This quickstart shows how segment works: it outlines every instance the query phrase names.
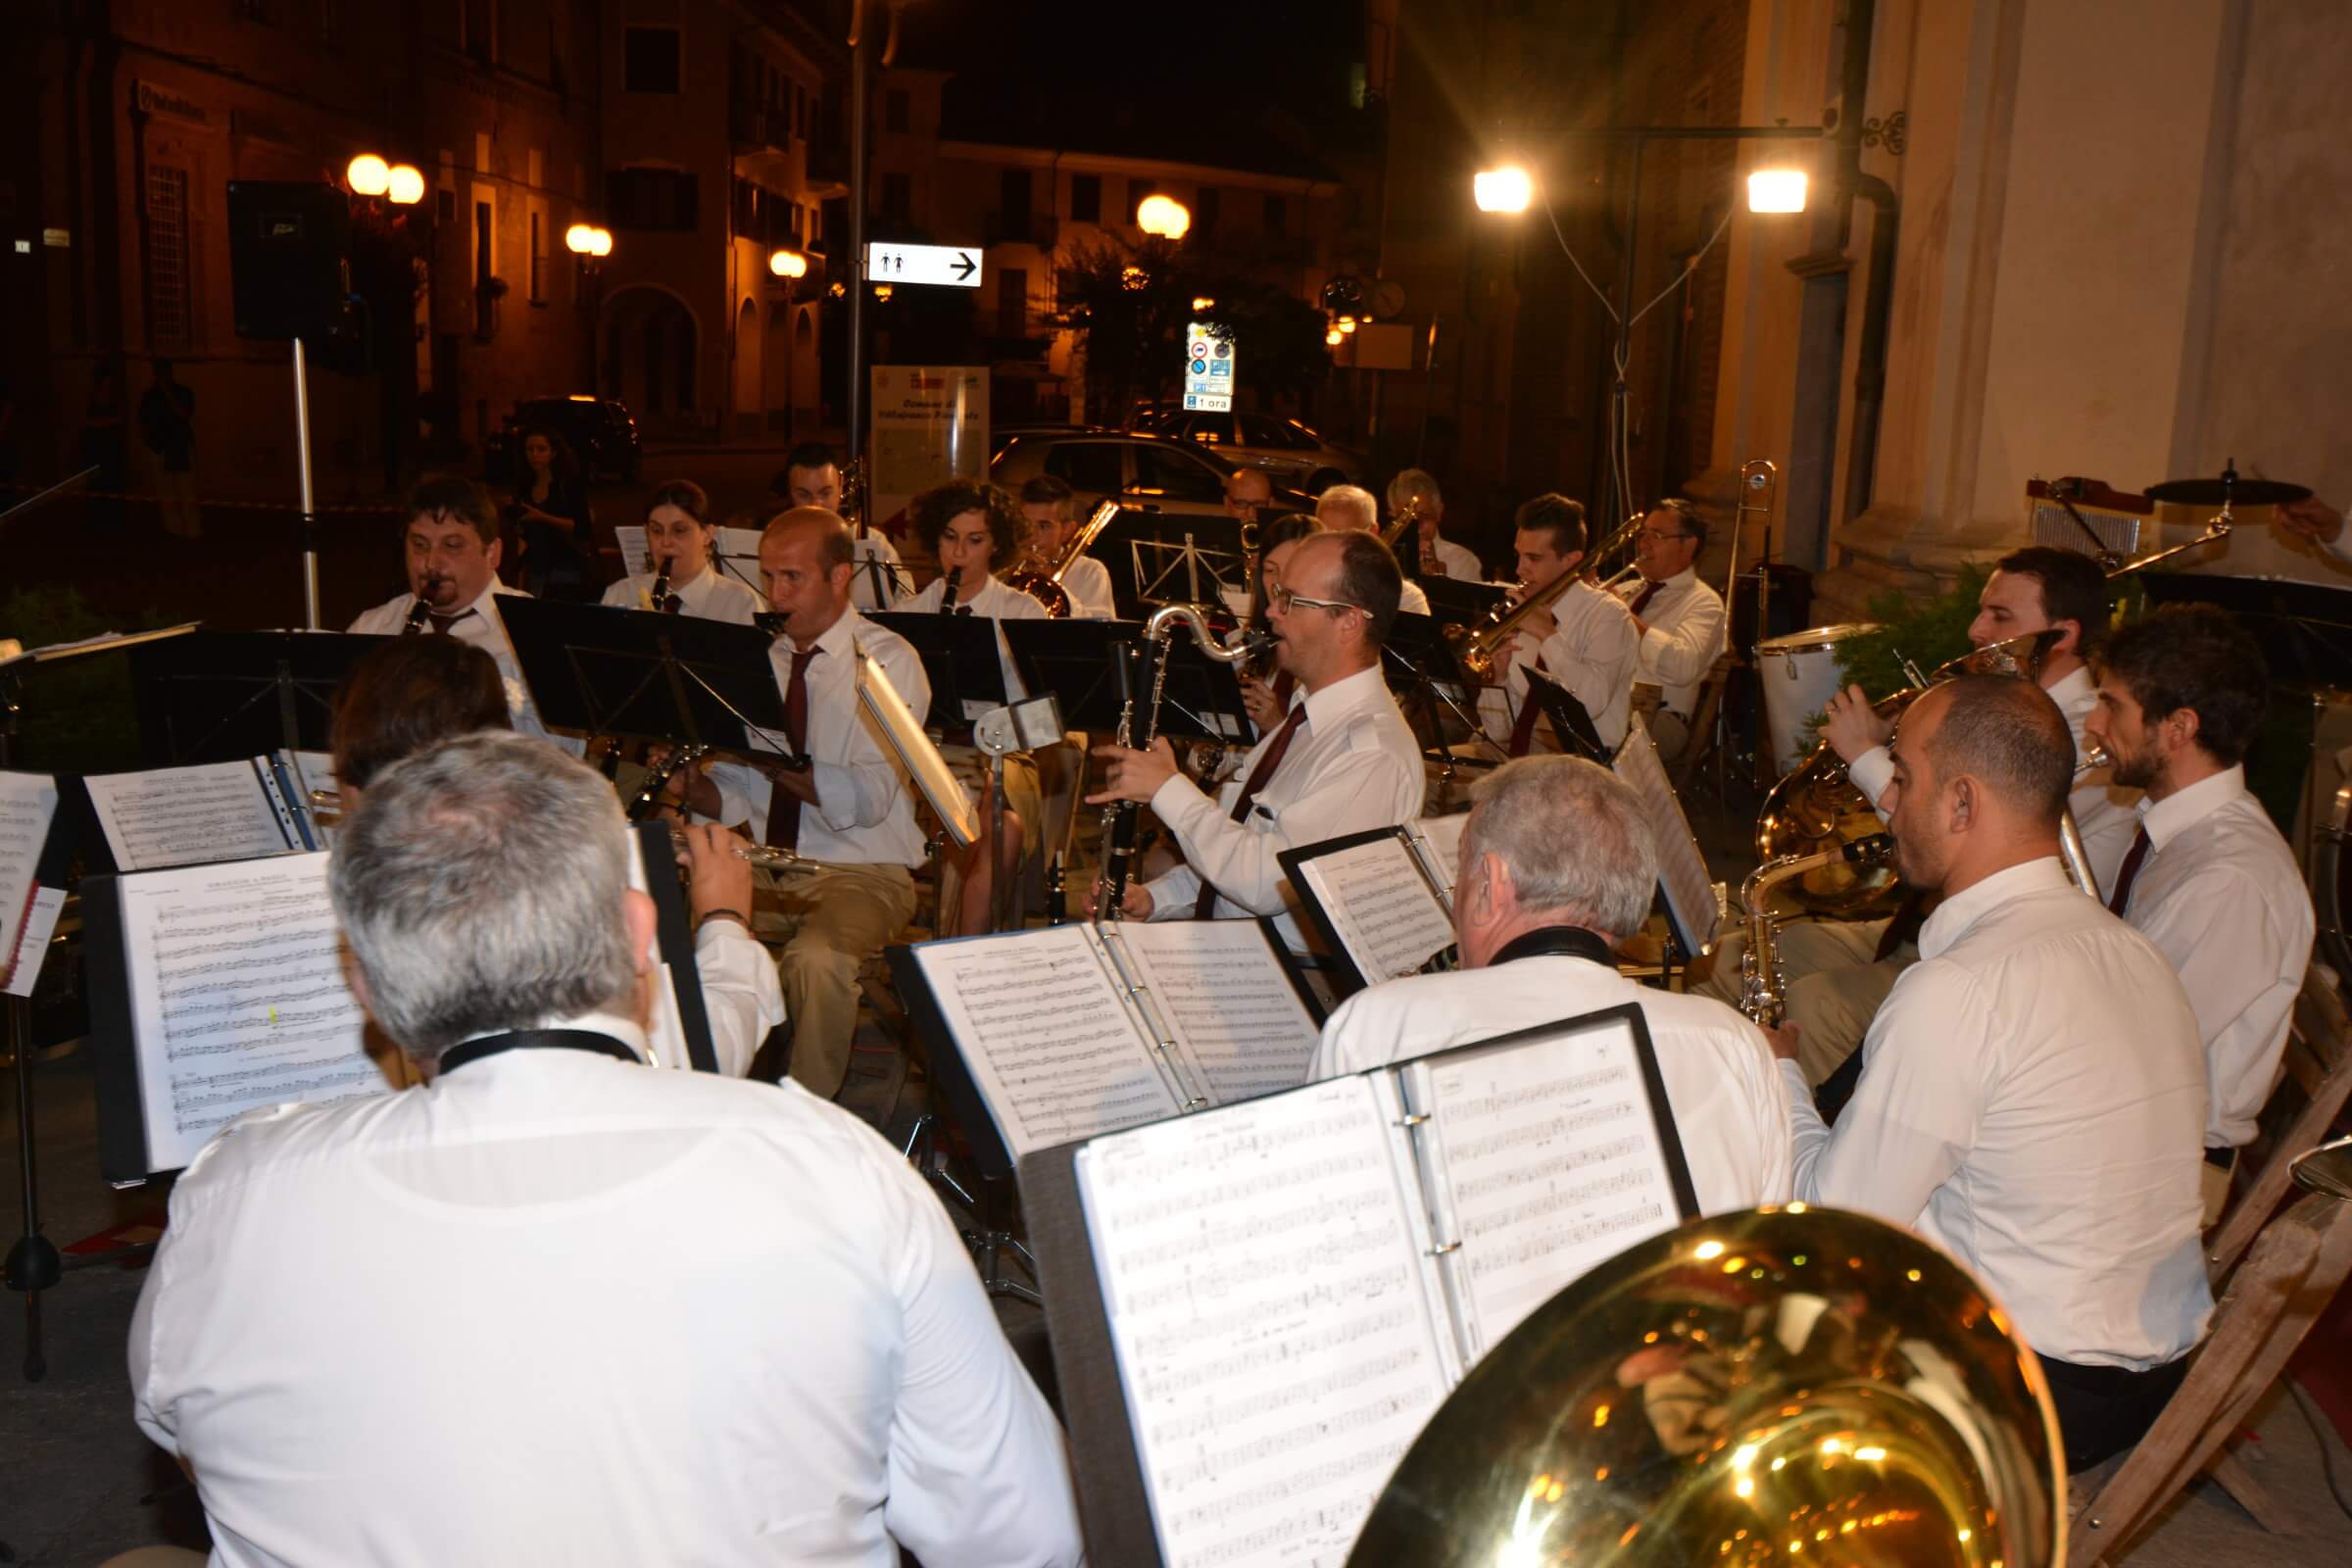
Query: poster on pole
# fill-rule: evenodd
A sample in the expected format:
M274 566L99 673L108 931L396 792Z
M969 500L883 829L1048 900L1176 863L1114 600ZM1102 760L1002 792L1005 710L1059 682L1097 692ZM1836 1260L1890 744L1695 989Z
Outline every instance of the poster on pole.
M953 479L984 480L988 468L990 371L985 368L871 367L871 481L868 517L895 532L910 498Z
M1231 412L1234 406L1234 342L1226 331L1206 323L1193 322L1187 328L1183 406L1186 411Z

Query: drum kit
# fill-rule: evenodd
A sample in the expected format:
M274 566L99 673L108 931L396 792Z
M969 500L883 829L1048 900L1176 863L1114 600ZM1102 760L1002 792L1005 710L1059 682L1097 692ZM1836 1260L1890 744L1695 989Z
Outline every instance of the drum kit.
M1885 629L1872 621L1815 626L1757 642L1750 654L1762 704L1757 771L1780 782L1769 790L1765 821L1758 822L1759 853L1776 853L1785 831L1768 825L1788 815L1791 789L1802 780L1810 797L1822 794L1818 780L1803 780L1808 769L1819 772L1815 728L1829 699L1842 689L1841 655L1849 654L1855 641ZM2343 975L2352 976L2352 691L2318 690L2311 693L2316 714L2313 752L2295 844L2308 876L2319 924L2319 956ZM2239 476L2230 466L2218 476L2168 481L2145 490L2146 511L2160 505L2217 509L2197 536L2127 561L2078 514L2079 548L2100 560L2112 578L2134 572L2229 536L2238 509L2289 505L2313 494L2305 485ZM1799 900L1808 912L1846 917L1879 912L1855 886L1843 901ZM2072 514L2069 497L2085 481L2059 481L2035 490ZM1879 831L1878 822L1856 815L1853 832ZM1767 852L1763 844L1769 833L1778 848Z

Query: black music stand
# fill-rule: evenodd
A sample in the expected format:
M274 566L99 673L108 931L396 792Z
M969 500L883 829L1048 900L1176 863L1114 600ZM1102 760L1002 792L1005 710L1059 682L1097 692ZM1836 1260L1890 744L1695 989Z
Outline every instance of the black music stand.
M2352 668L2352 594L2341 589L2294 581L2181 572L2150 572L2137 575L2151 604L2206 603L2228 611L2261 648L2274 683L2291 687L2336 687L2344 684L2345 671Z
M919 612L868 612L863 617L903 637L918 653L931 688L931 705L924 725L942 735L962 736L976 719L1007 703L995 617Z
M694 745L739 753L773 751L791 756L781 692L770 657L770 636L754 627L686 615L568 604L508 595L498 609L541 719L551 727L600 736Z
M1117 729L1122 705L1114 672L1119 648L1142 637L1143 627L1137 622L1055 618L1003 623L1018 670L1031 692L1053 692L1060 699L1065 724L1074 729L1109 734ZM1239 676L1234 666L1208 658L1187 635L1172 641L1157 732L1173 741L1223 744L1251 744L1257 736L1242 702Z
M1441 624L1475 625L1509 599L1512 590L1506 585L1468 581L1441 576L1416 578L1431 606L1431 617Z
M1536 703L1565 745L1584 758L1607 765L1613 756L1599 736L1596 725L1581 700L1544 674L1530 665L1524 670L1529 686L1528 700Z
M1116 609L1121 619L1145 619L1152 610L1172 603L1221 604L1221 589L1249 587L1250 560L1242 545L1241 523L1229 516L1120 509L1086 551L1104 564L1111 581Z
M245 760L282 750L327 751L334 694L355 661L387 638L371 635L295 631L250 632L199 630L161 642L141 643L128 651L141 742L142 766L150 768Z
M1448 747L1445 721L1447 714L1464 730L1464 738L1477 738L1484 733L1475 713L1463 705L1473 697L1473 684L1444 633L1446 628L1432 616L1398 611L1381 652L1389 684L1408 710L1408 719L1415 722L1418 738L1433 760L1438 760L1448 785L1457 762Z

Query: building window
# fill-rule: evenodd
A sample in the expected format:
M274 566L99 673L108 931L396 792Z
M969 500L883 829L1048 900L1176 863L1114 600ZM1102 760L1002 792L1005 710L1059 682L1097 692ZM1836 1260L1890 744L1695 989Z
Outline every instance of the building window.
M1264 199L1263 227L1268 234L1279 236L1286 235L1288 231L1287 215L1287 198L1280 194L1267 194Z
M797 80L791 83L792 132L797 137L806 138L808 130L808 95L802 83Z
M909 221L911 215L911 174L904 172L885 172L882 177L882 216L901 222Z
M1088 222L1099 222L1102 198L1102 176L1091 174L1074 174L1071 183L1071 218L1073 221Z
M885 131L904 133L909 129L910 104L908 93L902 89L892 89L885 93Z
M998 273L998 323L996 335L1001 338L1015 339L1027 336L1027 272L1025 269L999 269Z
M245 21L269 25L271 21L271 0L237 0L238 15Z
M461 0L460 20L462 32L461 45L469 55L480 61L489 62L495 59L495 6L492 0Z
M680 91L681 32L669 27L631 26L624 29L624 90L630 93L676 94Z
M146 193L149 335L156 350L182 350L188 346L190 291L187 222L188 172L183 169L150 166Z
M342 41L342 16L343 0L318 0L318 24L319 38L322 45L331 49L339 48Z
M692 230L698 226L697 177L691 173L662 169L630 169L611 172L608 176L607 206L613 228L640 230Z
M1198 188L1193 208L1193 224L1204 236L1216 229L1220 210L1220 191L1214 186L1202 186Z
M548 257L546 217L543 212L533 211L528 214L529 241L528 300L536 304L543 304L547 301L546 282Z
M475 331L477 336L486 338L494 334L496 323L496 301L490 285L494 277L494 207L489 201L477 201L474 205L474 253Z

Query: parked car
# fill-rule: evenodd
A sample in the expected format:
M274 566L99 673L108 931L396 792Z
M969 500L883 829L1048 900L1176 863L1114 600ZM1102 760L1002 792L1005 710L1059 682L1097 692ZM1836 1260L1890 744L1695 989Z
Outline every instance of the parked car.
M1082 424L1038 422L992 425L990 431L990 449L992 458L1001 453L1015 439L1031 436L1054 437L1088 433L1114 433L1110 427L1095 424Z
M1063 435L1037 434L1016 437L991 461L990 479L1014 491L1038 474L1053 474L1071 485L1081 517L1107 498L1138 510L1223 515L1226 478L1238 466L1216 450L1190 441L1149 433L1103 432ZM1275 506L1311 512L1312 497L1276 486Z
M1251 412L1214 413L1179 410L1160 414L1140 427L1208 446L1232 462L1264 470L1279 484L1288 484L1317 495L1336 482L1360 483L1367 466L1364 454L1333 444L1297 420Z
M635 483L642 457L637 425L628 408L620 400L577 394L525 399L502 418L501 428L489 435L484 447L484 477L492 483L513 484L519 478L519 430L541 424L557 431L570 445L590 479L609 478L623 483Z

